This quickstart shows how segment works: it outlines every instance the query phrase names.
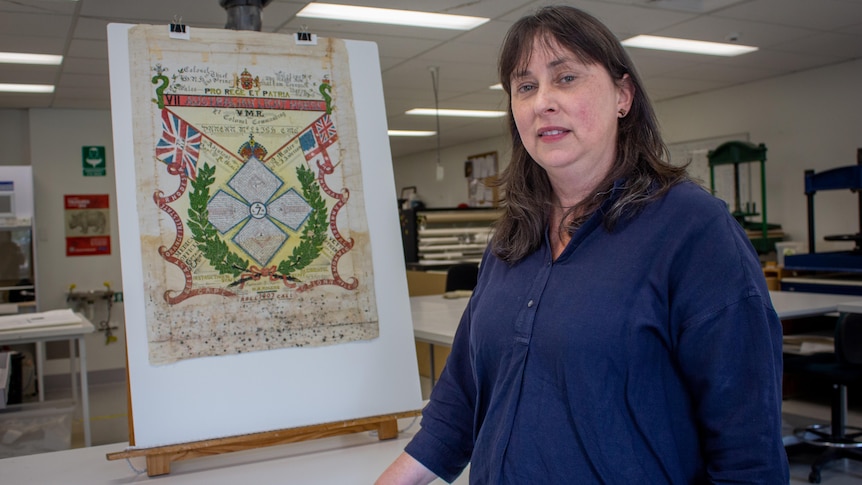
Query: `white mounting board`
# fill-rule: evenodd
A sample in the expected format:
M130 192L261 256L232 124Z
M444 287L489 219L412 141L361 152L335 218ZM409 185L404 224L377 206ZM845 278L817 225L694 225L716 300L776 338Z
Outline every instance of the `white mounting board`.
M370 234L380 333L377 339L322 347L292 348L185 360L170 365L152 366L148 361L140 235L135 197L131 88L128 31L133 25L112 23L108 28L111 94L120 238L130 386L135 448L144 448L353 419L421 409L421 398L403 256L377 46L372 42L346 41L357 125L367 219ZM284 42L292 42L293 37L284 35Z

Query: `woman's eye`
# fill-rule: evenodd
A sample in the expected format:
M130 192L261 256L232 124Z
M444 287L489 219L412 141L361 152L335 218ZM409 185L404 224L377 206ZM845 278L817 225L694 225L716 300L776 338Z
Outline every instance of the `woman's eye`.
M561 82L567 83L572 82L575 80L575 76L573 75L565 75L561 77Z
M524 84L519 86L518 85L517 92L521 93L525 93L530 91L535 87L533 86L528 84Z

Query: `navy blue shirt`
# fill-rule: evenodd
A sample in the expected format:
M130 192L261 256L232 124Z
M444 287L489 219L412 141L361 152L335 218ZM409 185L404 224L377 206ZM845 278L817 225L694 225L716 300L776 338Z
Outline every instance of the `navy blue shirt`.
M781 438L782 329L769 297L759 260L746 235L722 202L691 182L681 183L609 233L602 224L601 209L578 230L555 262L547 244L513 266L487 253L481 266L479 282L463 316L447 364L423 413L422 427L405 451L446 481L453 481L470 461L470 482L485 484L565 483L646 484L742 483L789 483L788 465Z

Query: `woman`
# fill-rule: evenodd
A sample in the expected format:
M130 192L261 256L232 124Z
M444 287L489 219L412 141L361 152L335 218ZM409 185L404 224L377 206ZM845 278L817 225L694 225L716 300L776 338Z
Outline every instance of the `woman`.
M684 170L669 164L653 111L629 57L611 32L596 19L572 7L546 7L514 24L504 42L499 66L500 78L510 98L512 159L503 176L505 211L483 262L477 286L462 318L448 362L423 414L422 427L401 456L384 473L377 483L427 483L437 477L453 481L470 461L470 483L606 483L611 484L788 483L788 467L781 437L781 326L770 300L758 259L745 234L721 202L687 179Z

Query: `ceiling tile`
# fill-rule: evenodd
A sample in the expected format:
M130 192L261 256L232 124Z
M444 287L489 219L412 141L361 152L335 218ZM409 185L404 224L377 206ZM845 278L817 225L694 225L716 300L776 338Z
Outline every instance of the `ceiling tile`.
M716 16L737 19L742 19L769 24L798 27L810 29L829 30L860 24L860 1L829 0L757 0L738 4L716 13Z
M72 15L77 7L77 4L73 1L43 0L7 1L0 2L0 12L5 16L9 13L27 13L40 15L55 14L59 14Z
M9 64L0 64L0 82L5 83L44 84L54 84L60 69L58 66L37 66L37 67Z
M61 37L53 37L32 35L8 35L4 33L0 35L0 51L5 52L15 52L45 54L62 55L65 48L65 39Z
M658 35L714 42L729 42L731 35L736 36L738 44L762 47L769 47L812 35L815 31L808 29L726 18L703 17L681 23L672 27L653 32Z
M35 35L51 37L65 38L69 33L73 21L73 17L69 15L41 14L31 14L3 13L0 17L0 32L7 36L20 36L29 37Z
M741 42L760 46L759 52L733 58L720 58L628 48L652 100L668 99L807 69L854 60L862 56L862 0L578 0L573 3L603 20L619 38L642 33L670 35L707 40L723 40L731 32L739 33ZM438 98L441 107L468 107L486 109L506 109L505 93L486 89L496 81L496 65L500 42L513 21L543 5L560 3L554 0L437 0L423 3L398 0L340 0L336 3L395 8L424 8L439 12L483 16L493 20L468 32L306 19L294 17L308 2L299 0L273 0L262 12L263 31L290 34L304 28L319 35L375 42L378 46L388 121L392 128L437 129L434 117L404 116L406 108L434 106L434 94L429 66L439 67L440 79ZM108 108L106 26L110 22L165 24L179 17L193 28L223 28L228 14L215 0L82 0L75 3L53 0L0 0L0 51L24 51L67 55L60 67L1 65L0 76L20 82L59 83L55 95L0 95L0 109L43 108ZM497 136L506 129L504 121L441 118L441 142L443 148L457 141ZM435 150L438 139L392 140L391 145L395 157L423 150ZM701 4L702 12L692 12L687 6Z
M115 21L109 19L95 18L79 17L75 26L74 37L78 39L94 40L107 41L107 25Z
M75 74L69 73L70 74L65 74L57 85L57 89L74 88L79 88L98 89L100 93L104 93L104 90L109 88L109 76L102 74L90 74L86 73L82 74L76 73Z
M38 108L47 108L51 106L52 99L53 95L49 94L30 94L8 93L0 93L0 105L5 109L18 109L25 108L29 109Z
M86 58L68 57L64 59L63 66L63 74L80 74L84 73L95 74L100 74L107 75L109 72L109 65L107 59L99 58Z
M73 39L69 46L68 55L72 57L107 59L107 43L103 41L80 39Z

